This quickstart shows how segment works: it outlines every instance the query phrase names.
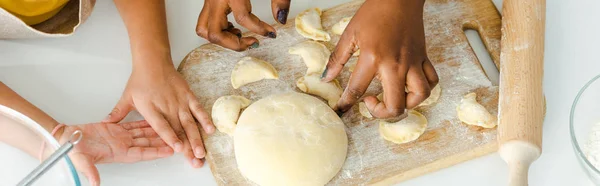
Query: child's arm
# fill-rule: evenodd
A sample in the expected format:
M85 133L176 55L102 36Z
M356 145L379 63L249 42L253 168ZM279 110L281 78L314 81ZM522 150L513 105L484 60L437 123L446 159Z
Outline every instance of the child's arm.
M209 116L203 109L196 97L190 89L187 83L175 69L171 58L165 11L165 4L163 0L114 0L128 31L132 56L133 70L123 94L120 100L104 122L119 122L132 110L137 110L157 132L163 140L177 152L182 152L193 167L202 167L205 153L196 119L207 133L212 133L215 129Z
M83 173L88 179L91 185L99 185L100 181L99 173L95 166L96 163L104 163L121 162L126 163L160 158L169 156L173 153L172 149L165 144L149 126L145 121L132 122L120 124L110 123L99 123L80 125L74 125L62 127L56 132L54 136L59 143L62 144L67 141L70 136L74 131L79 130L83 133L82 139L71 151L69 155L77 170ZM41 146L44 140L30 129L16 122L9 118L0 115L0 141L6 143L23 151L36 158L40 158L39 153L43 150ZM0 105L13 109L27 116L36 122L50 133L59 123L51 117L23 98L0 81ZM44 151L43 157L47 157L51 151ZM51 148L47 146L44 148Z

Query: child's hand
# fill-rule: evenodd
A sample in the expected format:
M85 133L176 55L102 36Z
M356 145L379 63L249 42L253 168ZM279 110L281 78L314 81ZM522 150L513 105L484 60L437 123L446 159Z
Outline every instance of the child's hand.
M403 114L405 108L413 108L426 99L429 95L431 90L438 82L438 77L432 64L427 57L423 21L423 10L424 0L412 0L408 1L388 0L375 1L367 0L360 8L346 28L329 61L323 78L326 82L333 80L341 71L344 65L358 48L361 52L356 67L342 96L338 103L337 108L341 111L346 111L364 94L372 79L376 77L381 80L384 91L384 98L381 103L375 96L369 96L364 98L365 103L372 115L378 118L391 118ZM405 87L409 89L405 94Z
M233 12L236 22L251 31L259 35L272 38L276 38L276 30L268 24L262 21L252 13L252 9L250 0L205 0L204 5L201 11L197 22L196 33L201 37L205 38L211 42L236 51L243 51L251 47L258 47L258 39L251 37L241 37L241 31L233 27L232 23L227 21L227 15ZM273 17L282 24L286 23L291 0L272 0L272 9Z
M120 122L131 110L135 109L147 120L149 124L164 141L177 152L182 152L191 165L196 168L203 166L203 159L205 155L205 151L198 125L196 121L198 121L206 133L210 134L214 132L215 128L211 120L209 115L205 112L186 82L176 70L174 69L170 60L165 61L164 65L153 66L149 65L143 66L135 66L122 96L120 100L110 114L103 122ZM160 63L153 63L149 60L147 64L162 64Z
M70 135L77 130L81 130L83 135L82 139L72 150L69 155L77 170L83 172L90 182L90 184L95 186L100 185L100 179L98 171L95 164L104 163L130 163L140 161L144 161L172 156L173 151L157 134L146 121L138 121L133 122L120 124L112 123L98 123L70 126L66 126L61 134L57 134L59 143L61 144L69 140Z

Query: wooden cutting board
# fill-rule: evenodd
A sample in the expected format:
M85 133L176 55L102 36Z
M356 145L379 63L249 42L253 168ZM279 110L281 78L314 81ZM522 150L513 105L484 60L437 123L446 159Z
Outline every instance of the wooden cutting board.
M490 0L427 0L424 9L424 21L428 55L439 75L442 94L438 102L433 105L416 109L428 118L429 124L425 133L416 141L406 144L398 145L383 140L378 134L378 121L361 117L356 106L342 117L345 124L349 140L349 147L346 161L341 171L331 180L330 185L389 185L466 161L496 151L496 129L486 129L465 125L457 119L455 109L464 95L470 92L477 92L479 101L493 114L497 114L498 88L489 81L470 46L464 33L465 28L477 30L497 67L499 66L501 17ZM186 79L206 110L210 112L214 102L218 97L228 95L241 95L255 101L272 94L282 93L292 91L300 92L295 86L295 81L304 75L306 68L300 56L288 54L288 47L306 40L295 31L293 18L285 25L277 25L278 39L270 39L248 33L243 35L257 37L260 41L260 47L243 52L234 52L212 44L206 44L195 49L187 55L179 67L179 71ZM253 185L250 181L244 178L237 169L233 147L233 138L217 131L214 135L203 135L207 152L206 159L219 185ZM279 72L280 80L265 80L249 84L238 89L233 89L230 83L230 74L236 62L247 55L269 61ZM324 27L328 30L343 17L352 16L364 1L354 1L324 11L322 18ZM367 91L368 95L375 95L381 92L380 81L374 80ZM345 88L349 75L347 66L338 79ZM332 41L323 43L332 50L340 37L332 35ZM350 63L356 62L355 56Z

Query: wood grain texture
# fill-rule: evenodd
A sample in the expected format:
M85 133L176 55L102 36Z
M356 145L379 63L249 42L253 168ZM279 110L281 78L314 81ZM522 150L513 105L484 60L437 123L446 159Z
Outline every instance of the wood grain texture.
M545 101L542 88L545 20L545 0L520 1L516 0L506 0L503 5L503 13L504 17L502 25L503 34L501 40L502 47L501 51L500 82L500 92L498 138L500 146L499 153L509 166L509 186L522 186L528 184L527 180L529 165L540 156L542 144L542 128L545 111Z
M500 87L501 91L500 104L499 127L499 139L501 144L507 141L516 140L529 142L541 148L542 132L542 128L545 106L542 86L543 68L544 42L545 18L545 0L522 1L514 0L508 0L503 4L504 21L502 28L504 31L502 37L502 50L500 72Z
M498 87L493 85L486 76L464 34L464 29L474 29L478 31L496 66L500 67L500 15L490 0L427 0L424 9L424 22L428 56L433 63L439 76L442 93L438 103L416 109L428 118L429 123L426 132L418 139L410 143L399 145L385 141L380 137L377 129L378 121L360 116L357 105L342 117L345 124L349 140L348 155L345 163L338 175L331 180L330 185L388 185L431 172L496 151L497 147L497 129L484 129L463 124L457 119L455 109L464 95L470 92L477 92L478 100L494 115L498 110ZM306 40L295 31L292 18L287 25L275 25L278 32L278 39L269 39L249 33L243 35L257 37L261 43L261 47L243 52L234 52L213 44L203 45L189 53L178 68L180 72L188 82L206 110L210 111L213 103L218 97L226 95L241 95L254 101L269 95L293 91L300 92L295 86L295 81L304 75L306 68L300 57L288 54L287 50L291 46ZM203 135L207 152L207 161L218 185L254 185L249 181L238 172L233 149L233 140L226 134L218 132L212 135ZM231 71L236 62L244 56L256 57L270 62L279 72L280 80L265 80L250 84L233 90L229 81ZM322 17L323 26L328 30L343 17L352 16L364 1L354 1L324 11ZM374 80L365 94L376 95L382 91L380 81ZM346 66L337 79L344 88L350 74ZM331 50L339 40L339 36L332 35L332 41L322 42ZM356 57L352 57L349 63L356 62Z

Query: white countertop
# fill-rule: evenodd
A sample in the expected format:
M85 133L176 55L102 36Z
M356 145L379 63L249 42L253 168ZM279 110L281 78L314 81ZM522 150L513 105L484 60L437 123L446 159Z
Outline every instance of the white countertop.
M65 38L34 40L0 40L0 80L61 122L72 124L81 124L99 121L110 111L119 98L129 76L131 68L129 46L126 30L111 0L98 1L91 17L73 36ZM530 168L530 184L547 186L578 185L592 185L585 174L580 168L573 152L568 133L568 119L571 104L578 91L589 79L600 73L600 62L597 58L600 40L600 13L597 9L600 5L600 1L591 0L567 1L547 0L545 67L544 88L547 100L547 113L544 125L543 154ZM216 185L208 167L197 169L191 168L180 154L170 158L133 164L121 164L99 165L103 185ZM497 154L492 154L404 182L398 185L507 185L507 167ZM204 1L198 0L168 0L167 5L168 23L174 61L176 66L189 51L207 41L197 37L194 31L197 17ZM293 0L290 17L295 16L299 11L315 6L327 8L350 0ZM268 23L274 23L270 9L270 1L255 1L253 5L255 14ZM501 0L494 0L497 6L501 6Z

